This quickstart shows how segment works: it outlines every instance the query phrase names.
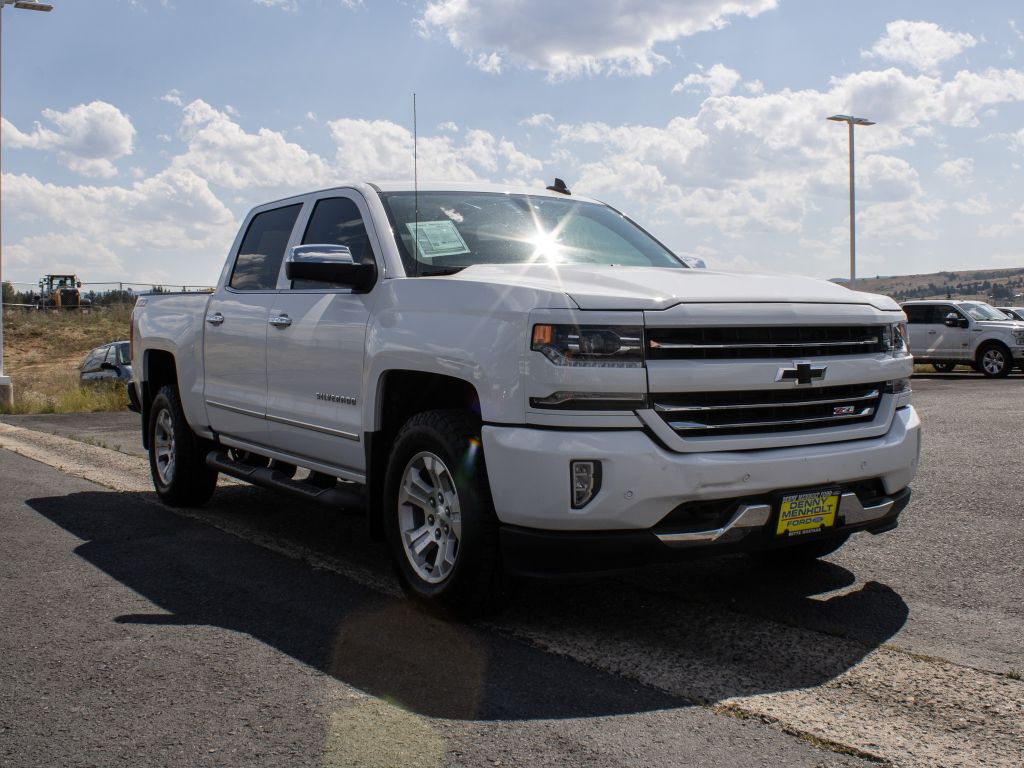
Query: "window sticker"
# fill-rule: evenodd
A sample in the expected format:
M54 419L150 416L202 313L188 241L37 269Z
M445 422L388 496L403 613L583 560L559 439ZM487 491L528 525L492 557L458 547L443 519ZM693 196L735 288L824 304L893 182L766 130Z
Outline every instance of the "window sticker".
M416 223L405 223L409 233L416 239L419 256L425 259L433 259L438 257L470 253L469 249L453 222L449 220L439 221L422 221L418 223L418 232Z

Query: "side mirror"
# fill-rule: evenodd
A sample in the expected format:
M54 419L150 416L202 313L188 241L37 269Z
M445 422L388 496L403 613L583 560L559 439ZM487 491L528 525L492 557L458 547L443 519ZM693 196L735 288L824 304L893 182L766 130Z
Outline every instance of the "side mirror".
M950 312L945 316L944 320L944 324L948 327L954 328L957 327L967 327L965 326L961 326L960 317L956 312Z
M331 244L306 244L292 247L289 251L285 263L285 272L288 280L302 280L347 286L352 288L353 292L360 293L370 290L376 282L377 269L375 264L356 264L353 260L351 250L346 246Z

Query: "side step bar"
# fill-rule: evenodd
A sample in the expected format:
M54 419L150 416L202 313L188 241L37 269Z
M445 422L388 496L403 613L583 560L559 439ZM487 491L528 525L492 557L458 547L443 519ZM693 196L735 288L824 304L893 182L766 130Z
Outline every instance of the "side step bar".
M363 511L366 506L366 497L362 486L352 483L344 483L334 487L324 488L299 480L294 480L270 468L256 467L231 459L224 451L213 450L206 457L206 464L221 473L268 489L280 491L326 506L354 511Z

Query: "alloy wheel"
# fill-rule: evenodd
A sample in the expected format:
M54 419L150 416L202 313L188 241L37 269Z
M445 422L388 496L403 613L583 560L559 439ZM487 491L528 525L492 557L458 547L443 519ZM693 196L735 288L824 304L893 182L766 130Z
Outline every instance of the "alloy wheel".
M398 513L399 533L405 555L417 576L427 583L436 584L444 581L454 569L459 555L461 531L461 510L454 478L442 459L430 452L420 452L413 456L407 464L403 473L398 495Z

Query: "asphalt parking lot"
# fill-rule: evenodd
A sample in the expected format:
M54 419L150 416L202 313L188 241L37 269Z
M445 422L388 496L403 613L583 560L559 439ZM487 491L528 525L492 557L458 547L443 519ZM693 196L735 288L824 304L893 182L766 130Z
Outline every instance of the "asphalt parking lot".
M880 536L858 535L841 551L806 569L777 573L738 555L582 580L525 582L503 615L476 625L447 625L414 612L398 595L381 546L368 542L359 517L315 509L255 488L226 485L204 510L173 515L153 501L132 414L3 418L0 427L0 516L5 534L0 541L0 612L11 618L0 629L0 691L0 765L718 765L1020 765L1024 758L1024 532L1024 480L1018 470L1024 415L1024 375L997 381L960 373L914 377L915 400L926 436L914 498L897 530Z

